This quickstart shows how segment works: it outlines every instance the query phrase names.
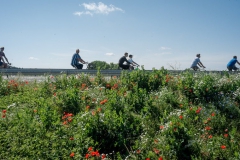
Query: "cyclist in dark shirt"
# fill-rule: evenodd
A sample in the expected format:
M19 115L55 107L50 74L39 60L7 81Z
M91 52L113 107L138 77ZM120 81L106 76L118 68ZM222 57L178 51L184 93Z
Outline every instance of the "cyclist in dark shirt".
M2 51L4 51L4 47L1 47L0 50L0 58L1 56L0 61L0 68L2 66L4 68L8 68L8 65L11 65L11 62L10 64L6 56L5 57L5 53ZM5 59L7 63L4 62L4 58Z
M128 53L126 51L124 55L124 56L119 59L119 67L122 67L120 68L127 70L125 69L129 69L130 65L130 61L129 63L128 60L125 58L128 57ZM122 64L125 62L127 62L127 64Z

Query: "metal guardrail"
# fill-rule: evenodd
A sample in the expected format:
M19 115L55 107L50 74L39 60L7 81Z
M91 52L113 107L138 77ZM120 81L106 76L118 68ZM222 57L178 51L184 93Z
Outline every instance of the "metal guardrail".
M31 76L48 75L54 75L65 74L69 75L74 74L83 74L81 73L92 75L96 75L98 71L99 70L88 70L84 69L80 70L74 69L0 69L0 74L5 75L16 75ZM100 72L102 75L115 76L119 76L123 70L100 70ZM130 73L130 70L129 71Z
M65 74L69 75L74 74L83 74L81 73L92 75L96 75L98 71L99 70L88 70L84 69L80 70L74 69L0 69L0 74L8 76L15 75L31 76L48 75L54 75ZM128 72L131 72L131 70L100 70L100 72L102 75L109 76L118 76L122 74L120 73L124 71ZM195 73L217 73L223 75L225 71L195 71L191 70L190 72ZM184 70L168 70L170 73L175 75L184 72ZM238 71L234 71L236 72L227 72L233 74L237 73L238 75L240 72ZM146 71L150 72L153 70L147 70Z

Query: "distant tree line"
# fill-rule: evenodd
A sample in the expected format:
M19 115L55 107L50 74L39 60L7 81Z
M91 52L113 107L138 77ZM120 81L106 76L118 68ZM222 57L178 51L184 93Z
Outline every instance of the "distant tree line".
M117 69L118 69L118 64L115 64L111 62L109 65L107 62L103 61L93 61L92 63L91 61L90 67L91 65L90 69L103 69L101 70L108 69L114 69L112 70Z

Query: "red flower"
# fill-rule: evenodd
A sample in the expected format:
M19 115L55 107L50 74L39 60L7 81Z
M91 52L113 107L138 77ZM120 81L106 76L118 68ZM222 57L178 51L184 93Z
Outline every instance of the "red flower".
M102 104L102 105L106 103L106 102L109 100L105 99L99 103Z
M86 110L89 110L90 108L90 106L86 106Z
M106 157L106 155L104 154L102 154L101 159L105 159Z
M206 130L211 130L211 127L210 126L206 126L205 129Z
M208 138L210 139L214 136L211 135L209 135Z
M72 113L68 113L64 112L64 116L62 117L63 121L64 119L72 119L70 117L74 116L73 115ZM70 121L71 121L72 120L70 120Z
M100 155L98 151L95 151L95 154L98 158Z
M85 158L88 159L90 155L88 153L87 155L86 153Z
M226 149L226 146L225 145L221 145L221 149Z
M95 156L99 157L100 155L98 151L94 151L96 152L91 152L92 157L93 156Z
M72 137L70 137L70 140L74 140L74 138Z
M136 153L139 154L141 153L141 150L137 150Z
M181 115L178 117L181 119L183 119L183 116Z
M159 157L158 160L163 160L163 158L161 157Z
M164 129L164 126L162 125L161 124L160 129Z
M212 113L211 116L215 116L215 113Z
M200 106L196 111L197 114L201 112L202 108Z
M75 157L73 156L75 155L73 151L70 155L70 157Z
M155 148L153 149L156 154L159 154L160 150L159 150Z
M2 118L5 118L7 116L4 114L3 113Z
M69 122L65 121L64 120L63 125L65 125Z
M2 113L6 113L7 111L6 110L2 110Z
M228 134L224 134L224 137L227 138L228 138Z
M90 148L89 146L88 151L92 151L93 150L91 146Z
M146 160L150 160L150 158L146 158Z
M112 89L118 89L118 84L117 83L113 85L115 86L112 87Z

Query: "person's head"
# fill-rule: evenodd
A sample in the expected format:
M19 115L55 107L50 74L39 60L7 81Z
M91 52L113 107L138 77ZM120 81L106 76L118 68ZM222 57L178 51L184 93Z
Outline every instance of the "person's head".
M129 55L129 58L132 58L133 56L134 55Z
M78 49L76 49L76 53L79 53L81 51Z
M3 51L4 49L4 47L1 47L0 50Z
M196 57L200 58L200 54L196 54Z
M234 59L237 59L237 56L233 56Z
M128 57L128 53L126 51L124 54L125 57Z

